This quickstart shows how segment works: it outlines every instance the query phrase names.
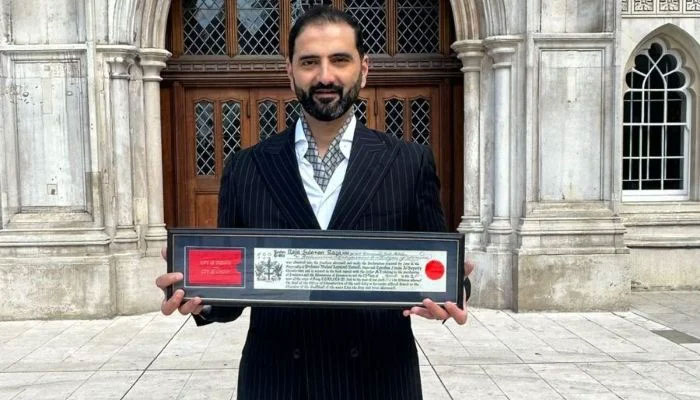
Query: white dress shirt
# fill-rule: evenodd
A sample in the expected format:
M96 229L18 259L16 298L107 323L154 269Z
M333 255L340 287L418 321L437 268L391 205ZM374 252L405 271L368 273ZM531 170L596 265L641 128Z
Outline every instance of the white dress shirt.
M299 171L307 197L314 213L320 226L323 230L327 229L337 202L349 161L356 124L356 118L353 116L344 134L339 146L344 158L336 168L329 182L325 192L319 186L314 177L314 172L312 164L304 157L308 149L308 142L303 130L301 119L297 120L295 131L295 150Z

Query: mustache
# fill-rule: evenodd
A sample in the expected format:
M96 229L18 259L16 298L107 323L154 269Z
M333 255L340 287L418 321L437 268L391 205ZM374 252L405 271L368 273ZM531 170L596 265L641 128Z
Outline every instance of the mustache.
M313 96L315 94L319 91L321 90L328 91L330 90L336 92L341 98L343 94L343 88L344 87L333 84L322 84L320 83L316 85L309 88L309 95Z

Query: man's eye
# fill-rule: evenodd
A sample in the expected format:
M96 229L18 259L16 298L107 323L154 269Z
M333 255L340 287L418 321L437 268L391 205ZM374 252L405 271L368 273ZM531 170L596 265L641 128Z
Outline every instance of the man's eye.
M301 60L301 65L304 66L311 66L317 63L313 60L303 60L302 62Z
M334 59L334 63L346 63L350 61L348 58L342 57L344 58L338 58Z

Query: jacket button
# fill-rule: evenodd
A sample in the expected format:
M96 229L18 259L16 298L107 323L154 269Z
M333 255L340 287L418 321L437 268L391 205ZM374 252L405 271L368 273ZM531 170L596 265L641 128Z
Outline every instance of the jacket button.
M353 347L350 351L350 357L353 358L357 358L359 355L359 350L357 348Z
M296 359L300 359L301 357L301 350L299 348L295 348L292 353L293 358Z

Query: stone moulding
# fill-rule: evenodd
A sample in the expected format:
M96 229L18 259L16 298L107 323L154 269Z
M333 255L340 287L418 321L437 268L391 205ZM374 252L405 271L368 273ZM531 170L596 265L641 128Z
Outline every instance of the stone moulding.
M700 202L680 202L646 203L639 202L637 203L624 203L621 209L621 216L628 231L624 241L629 248L700 248Z

